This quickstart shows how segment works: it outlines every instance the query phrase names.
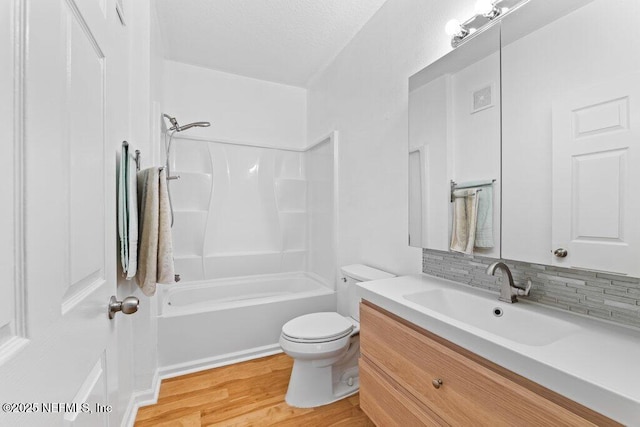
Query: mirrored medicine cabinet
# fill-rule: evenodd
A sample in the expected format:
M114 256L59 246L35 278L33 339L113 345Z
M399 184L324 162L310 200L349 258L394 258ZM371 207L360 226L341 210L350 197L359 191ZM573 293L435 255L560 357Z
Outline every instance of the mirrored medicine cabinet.
M528 0L476 34L455 49L409 79L409 242L411 246L616 274L640 277L640 25L640 2L623 0L566 0L559 2ZM461 231L476 232L476 241L467 248L455 241ZM461 223L461 212L478 222Z

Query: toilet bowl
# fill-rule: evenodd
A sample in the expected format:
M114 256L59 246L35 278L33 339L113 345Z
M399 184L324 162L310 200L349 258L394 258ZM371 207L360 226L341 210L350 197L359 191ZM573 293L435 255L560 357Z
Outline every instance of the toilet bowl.
M358 363L359 353L359 325L358 300L355 287L358 282L394 277L393 275L367 266L358 264L342 267L343 281L346 285L346 292L338 292L339 303L348 302L349 312L344 315L334 312L324 312L308 314L292 319L283 326L279 342L283 352L295 359L285 400L291 406L305 408L320 406L333 402L356 393L359 388ZM347 301L340 301L342 295Z

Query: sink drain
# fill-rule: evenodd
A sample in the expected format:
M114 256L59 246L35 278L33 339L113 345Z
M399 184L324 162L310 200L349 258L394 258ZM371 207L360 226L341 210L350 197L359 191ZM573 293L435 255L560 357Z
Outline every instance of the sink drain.
M493 309L493 315L497 317L501 317L503 314L503 309L499 307L497 307Z

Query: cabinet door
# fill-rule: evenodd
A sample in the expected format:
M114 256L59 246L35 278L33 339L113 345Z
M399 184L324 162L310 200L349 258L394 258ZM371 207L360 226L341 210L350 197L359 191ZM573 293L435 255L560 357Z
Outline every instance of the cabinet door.
M430 411L418 404L410 397L391 381L385 378L375 366L365 358L361 358L359 363L360 375L360 406L378 426L444 426L449 425Z
M545 395L539 394L543 388L527 380L527 386L514 381L516 375L502 368L510 377L499 373L489 366L497 366L475 355L476 360L483 360L482 364L472 359L443 339L410 327L374 308L363 304L361 308L361 349L364 360L369 360L389 378L392 392L394 384L414 397L420 404L424 405L445 422L452 425L499 426L565 426L618 425L613 421L582 406L545 389ZM369 416L367 399L370 394L383 394L381 389L372 391L370 382L366 375L361 381L361 394L365 401L363 408Z
M554 217L554 210L563 208L568 216L572 215L570 206L556 206L555 187L562 178L568 180L560 184L571 185L571 177L558 178L554 151L557 144L557 120L553 116L570 94L582 94L582 102L572 102L576 115L582 128L573 153L597 153L602 149L581 147L596 136L606 138L620 132L608 128L617 113L612 90L603 89L602 97L595 96L600 84L622 85L627 74L640 72L640 2L622 0L566 1L552 2L530 1L503 18L502 25L502 172L503 176L502 213L502 258L541 264L557 264L630 273L615 265L585 264L587 257L580 263L574 263L576 251L565 247L571 237L557 238L558 227L569 229L569 222L559 227ZM615 158L597 158L590 154L579 159L583 173L593 168L605 167L607 176L598 188L581 196L580 206L581 239L599 240L602 235L608 240L606 245L599 245L601 261L619 256L611 252L615 223L612 212L605 212L602 226L595 223L603 211L624 201L614 199L614 192L602 194L602 204L597 201L603 187L615 188ZM564 260L554 257L551 251L560 247L568 250L568 257ZM565 130L570 137L571 112L566 110ZM640 163L631 163L631 157L627 155L628 168L640 168ZM630 96L629 113L634 115L633 100ZM572 203L571 196L563 195L564 203ZM588 184L583 175L581 186ZM626 184L634 183L630 175ZM534 22L536 28L527 25Z
M602 84L581 89L565 95L553 104L553 157L552 250L562 248L567 250L566 257L553 257L553 264L568 267L586 268L640 277L640 223L634 213L640 212L640 192L637 187L640 182L640 110L640 74L633 74L620 78L613 78Z

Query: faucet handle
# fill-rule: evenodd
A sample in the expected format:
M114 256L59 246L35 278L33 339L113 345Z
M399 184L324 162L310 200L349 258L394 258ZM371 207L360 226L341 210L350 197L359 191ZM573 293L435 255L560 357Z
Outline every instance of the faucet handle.
M527 278L527 283L525 289L519 288L516 289L516 294L519 296L529 296L532 285L532 282L530 278Z

